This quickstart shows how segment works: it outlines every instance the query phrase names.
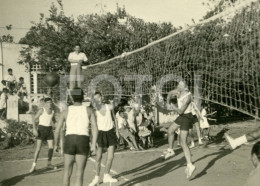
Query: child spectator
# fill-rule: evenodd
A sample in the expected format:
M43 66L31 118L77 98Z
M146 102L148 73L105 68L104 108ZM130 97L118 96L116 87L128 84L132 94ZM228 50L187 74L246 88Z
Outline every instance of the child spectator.
M0 97L0 117L3 121L6 117L6 113L7 99L8 89L6 88L4 88L2 93Z
M134 133L136 133L137 132L135 122L135 109L128 105L125 106L126 116L128 118L126 118L131 132Z
M254 145L251 152L251 158L253 165L255 168L250 174L248 179L247 180L246 186L258 186L260 182L260 141L255 144Z
M13 76L13 71L10 67L8 70L8 75L6 75L4 80L6 81L6 85L10 90L10 85L14 84L16 87L16 79L14 75Z
M117 118L118 126L119 130L119 134L123 137L131 148L130 147L131 151L134 147L135 149L136 150L140 150L139 147L138 147L134 136L130 131L127 126L126 116L124 112L124 110L119 110L119 116ZM129 137L131 141L128 140Z
M22 100L24 96L27 96L27 90L26 86L24 82L24 78L22 77L20 77L19 80L18 85L17 83L18 96L22 98Z

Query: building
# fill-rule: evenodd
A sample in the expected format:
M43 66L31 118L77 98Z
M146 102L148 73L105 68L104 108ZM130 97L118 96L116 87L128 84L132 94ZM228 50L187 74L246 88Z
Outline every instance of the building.
M45 73L40 72L40 67L39 65L35 65L27 68L25 65L17 63L21 59L20 55L20 51L25 47L27 47L27 45L12 43L1 42L0 45L0 80L1 82L8 73L7 70L9 69L7 68L12 68L17 81L19 80L19 77L24 77L25 83L27 87L27 91L30 93L35 94L40 94L45 92L46 91L46 87L43 83L43 79L45 75Z

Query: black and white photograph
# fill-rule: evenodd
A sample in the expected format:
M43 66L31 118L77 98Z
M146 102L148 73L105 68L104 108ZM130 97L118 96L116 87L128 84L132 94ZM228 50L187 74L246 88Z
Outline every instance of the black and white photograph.
M260 0L0 0L0 186L191 186L260 186Z

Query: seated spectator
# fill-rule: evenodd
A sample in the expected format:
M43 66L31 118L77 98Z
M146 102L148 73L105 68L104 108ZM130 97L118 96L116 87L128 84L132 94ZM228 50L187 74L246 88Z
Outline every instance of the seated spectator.
M125 116L124 110L119 110L119 116L117 118L119 133L124 139L128 144L131 150L133 149L138 150L140 150L137 144L134 136L130 131L127 125L127 122ZM131 141L128 140L130 139Z
M147 107L144 112L143 114L144 116L144 120L146 120L147 124L147 128L150 132L151 130L151 136L147 139L149 140L150 138L150 146L153 147L153 136L155 128L154 123L154 119L155 121L153 111L152 112L151 108Z
M4 80L2 80L1 83L0 91L2 92L4 88L7 88L6 83L6 81Z
M22 76L21 78L20 76L19 81L17 84L18 96L23 100L24 97L27 96L27 90L26 86L24 82L24 78Z
M6 117L7 109L6 111L7 101L8 89L6 88L4 88L2 93L0 97L0 117L2 120L6 119Z
M13 76L13 71L10 67L8 70L8 75L5 76L4 80L6 81L6 85L9 90L10 88L11 87L9 86L14 85L15 88L16 86L16 79L14 75Z
M248 179L247 180L246 186L258 186L260 182L260 141L256 143L252 148L251 154L251 158L253 165L255 168L250 174Z
M137 131L135 123L135 109L128 105L127 105L124 107L126 112L124 113L126 113L126 117L130 130L134 135Z
M148 123L143 116L143 110L141 111L137 111L136 121L137 123L138 131L138 135L142 141L143 143L143 147L146 147L147 141L148 139L148 144L150 147L151 141L151 137L150 139L151 133L151 131L147 129Z

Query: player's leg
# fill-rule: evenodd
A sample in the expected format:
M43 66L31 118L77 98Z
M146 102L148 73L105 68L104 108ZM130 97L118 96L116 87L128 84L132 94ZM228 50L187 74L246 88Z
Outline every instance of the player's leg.
M123 137L123 138L127 143L130 148L130 149L134 148L134 147L131 141L129 141L127 137Z
M197 122L194 124L196 129L198 139L198 143L201 145L203 144L201 134L199 122Z
M37 160L41 149L42 140L38 139L37 138L36 147L36 148L34 156L33 164L29 172L31 173L35 171L36 169Z
M53 155L53 151L54 141L52 140L47 140L49 150L48 148L48 160L47 167L49 168L53 168L53 166L51 164L52 157Z
M77 78L76 74L77 76L77 67L78 66L75 65L71 66L70 71L70 78L69 76L70 83L70 87L69 85L71 91L74 87L75 89L76 83L75 85L76 82L75 81L77 80L76 76Z
M194 148L195 147L194 136L192 130L193 129L189 129L189 134L191 142L189 148Z
M98 147L96 153L96 165L95 163L96 174L94 178L90 184L88 185L91 186L95 186L99 183L99 179L101 167L101 162L102 158L103 148L99 146Z
M187 178L190 178L195 170L195 166L192 163L190 150L187 144L187 142L188 130L181 130L180 134L181 146L183 150L187 163L186 174Z
M165 159L167 159L175 155L175 152L173 151L174 139L174 133L180 126L175 123L173 123L173 125L172 123L168 129L168 149L165 155Z
M75 180L76 180L74 185L77 186L82 186L83 184L83 177L86 164L87 160L87 156L85 155L76 155L76 173L75 178L76 176Z
M110 174L110 172L112 165L114 157L115 146L114 145L110 145L107 150L107 157L105 169L103 181L105 183L114 183L118 181L117 179L113 178L112 177Z
M77 73L77 78L76 83L77 87L81 88L81 82L83 81L82 70L81 64L78 64L77 66L77 70L76 75Z
M256 140L260 138L260 129L257 130L252 132L251 132L247 134L246 134L234 139L235 138L230 137L227 133L225 133L225 137L231 148L234 149L248 142L250 142Z
M64 169L63 182L63 186L69 186L70 184L70 180L73 168L73 164L75 159L75 155L70 155L65 153L64 156Z

